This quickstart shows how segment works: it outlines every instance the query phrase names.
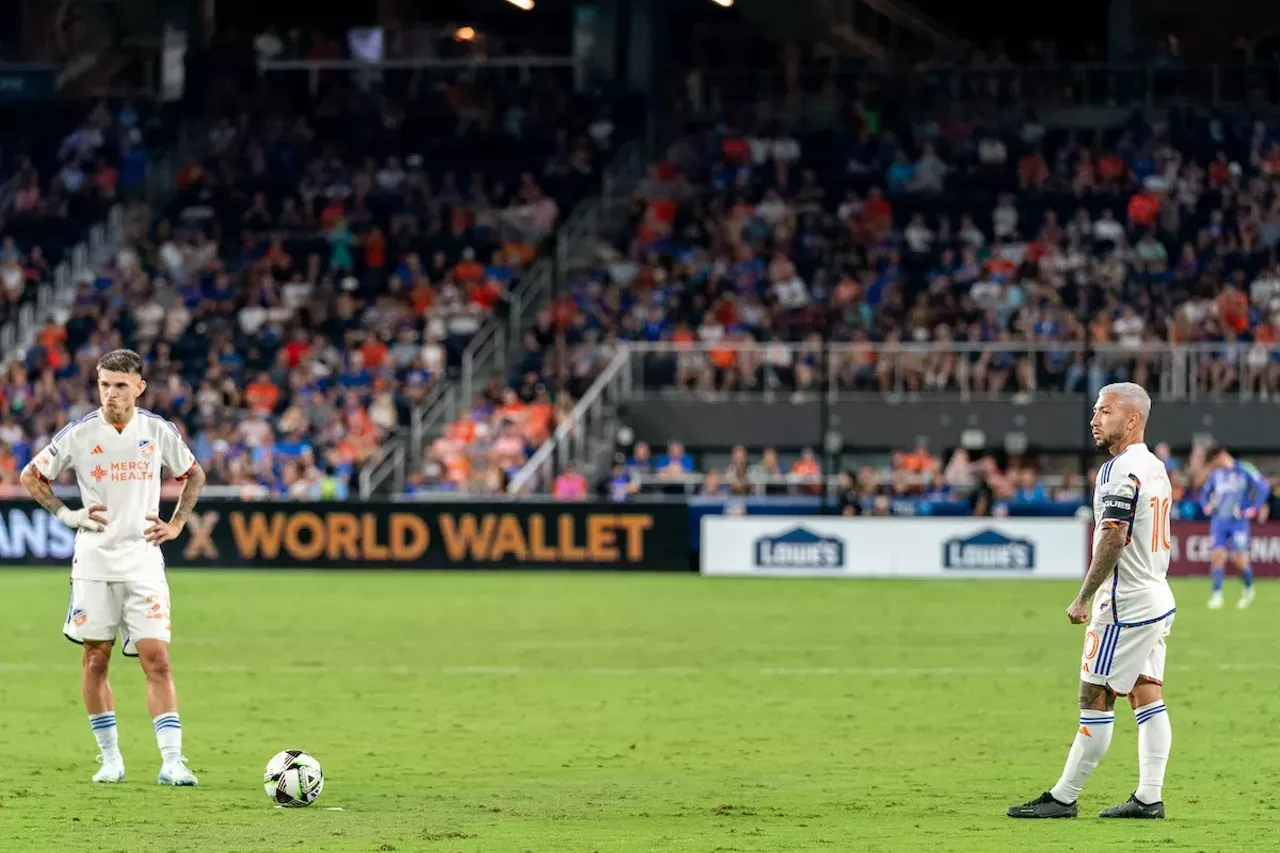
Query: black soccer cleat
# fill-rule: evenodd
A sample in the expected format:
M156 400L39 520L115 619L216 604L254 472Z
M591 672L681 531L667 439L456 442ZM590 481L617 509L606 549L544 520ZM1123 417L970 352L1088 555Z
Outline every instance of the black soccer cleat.
M1100 818L1133 819L1165 819L1165 814L1164 802L1160 801L1150 804L1145 804L1138 800L1134 794L1126 802L1102 811L1099 815Z
M1007 811L1007 815L1012 818L1036 819L1076 818L1078 811L1077 803L1065 804L1055 800L1049 792L1045 792L1038 798L1022 805L1011 806Z

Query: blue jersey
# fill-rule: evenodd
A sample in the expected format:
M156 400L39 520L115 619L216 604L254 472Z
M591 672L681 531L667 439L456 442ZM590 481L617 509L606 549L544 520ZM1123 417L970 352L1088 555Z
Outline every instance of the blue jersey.
M1269 497L1270 486L1267 480L1252 464L1238 461L1229 468L1217 468L1212 471L1202 488L1199 497L1202 508L1212 522L1227 522L1245 519L1246 511L1252 509L1255 513L1265 505Z

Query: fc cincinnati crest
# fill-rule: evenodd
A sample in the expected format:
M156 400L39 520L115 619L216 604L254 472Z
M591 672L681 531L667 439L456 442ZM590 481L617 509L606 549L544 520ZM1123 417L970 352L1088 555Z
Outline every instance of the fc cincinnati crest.
M140 453L143 457L148 457L152 455L155 449L155 446L153 442L147 439L144 439L139 441L138 445Z

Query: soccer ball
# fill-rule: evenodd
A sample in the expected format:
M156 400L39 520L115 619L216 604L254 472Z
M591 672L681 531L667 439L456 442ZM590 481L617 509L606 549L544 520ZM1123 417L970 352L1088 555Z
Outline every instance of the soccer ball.
M318 799L323 789L324 781L321 765L314 757L300 750L293 749L280 752L269 761L264 772L264 789L273 802L287 808L299 808L309 806Z

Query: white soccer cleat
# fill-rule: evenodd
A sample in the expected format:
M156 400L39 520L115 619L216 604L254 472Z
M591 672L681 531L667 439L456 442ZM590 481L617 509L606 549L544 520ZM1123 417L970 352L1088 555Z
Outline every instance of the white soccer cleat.
M1254 599L1255 590L1252 586L1244 589L1237 603L1237 609L1244 609L1248 608Z
M1210 598L1208 604L1209 609L1214 610L1222 609L1224 601L1222 592L1218 591L1213 593Z
M125 766L121 755L108 759L103 755L99 755L97 760L102 766L92 777L93 783L119 783L125 781Z
M187 758L183 757L177 760L164 763L158 775L157 780L159 784L173 786L195 786L199 783L197 778L186 765Z

